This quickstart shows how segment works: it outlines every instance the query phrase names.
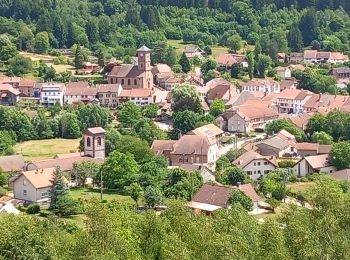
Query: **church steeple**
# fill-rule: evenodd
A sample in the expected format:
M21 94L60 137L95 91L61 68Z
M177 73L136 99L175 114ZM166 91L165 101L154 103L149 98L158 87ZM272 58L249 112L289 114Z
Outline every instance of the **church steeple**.
M152 67L151 66L151 56L150 58L151 53L151 49L150 49L144 45L145 46L143 46L137 50L138 64L138 69L141 71L151 71Z

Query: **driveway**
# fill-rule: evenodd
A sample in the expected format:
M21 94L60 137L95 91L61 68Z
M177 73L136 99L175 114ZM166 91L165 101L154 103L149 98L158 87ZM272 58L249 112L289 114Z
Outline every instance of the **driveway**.
M256 140L257 139L261 139L265 137L267 135L264 133L258 133L256 136L256 137L244 139L237 142L237 148L238 150L246 144L247 142ZM220 148L219 149L219 157L226 154L227 153L232 149L235 149L235 144L233 143L231 144L225 145Z

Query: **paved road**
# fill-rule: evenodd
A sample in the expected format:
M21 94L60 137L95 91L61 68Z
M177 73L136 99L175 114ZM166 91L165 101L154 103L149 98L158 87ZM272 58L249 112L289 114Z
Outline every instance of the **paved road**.
M243 145L249 141L252 141L261 138L265 137L266 134L264 133L259 133L261 134L257 134L257 136L253 138L250 138L238 141L237 145L237 149L240 149ZM219 149L219 156L221 156L225 154L230 151L230 150L235 148L235 144L233 143L234 144L229 144L224 146Z

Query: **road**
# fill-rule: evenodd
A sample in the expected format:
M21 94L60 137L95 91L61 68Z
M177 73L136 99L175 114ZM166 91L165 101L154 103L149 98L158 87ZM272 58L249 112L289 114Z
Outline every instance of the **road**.
M265 137L267 135L264 133L260 133L255 136L257 137L251 138L250 138L238 141L237 145L237 149L239 149L246 143L250 141L256 140L257 139L261 139ZM225 155L226 153L230 151L230 150L235 148L235 144L233 143L231 144L225 145L220 148L219 151L219 156Z

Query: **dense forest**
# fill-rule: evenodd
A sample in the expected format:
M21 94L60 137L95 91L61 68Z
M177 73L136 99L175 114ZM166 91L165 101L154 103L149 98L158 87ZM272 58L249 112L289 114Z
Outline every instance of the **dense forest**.
M77 43L93 50L103 50L106 56L122 58L128 55L134 55L135 49L143 44L153 47L159 42L163 42L170 39L194 43L202 46L217 44L225 46L229 45L228 39L232 36L238 36L248 44L253 45L259 42L263 52L272 56L279 51L299 51L306 47L331 51L349 51L350 22L349 16L350 8L350 2L345 0L322 1L318 0L311 1L301 0L250 0L241 1L231 0L169 0L165 1L153 0L126 1L116 0L77 0L36 0L30 1L20 0L6 0L0 2L0 34L7 34L19 50L45 51L51 48L68 48Z

